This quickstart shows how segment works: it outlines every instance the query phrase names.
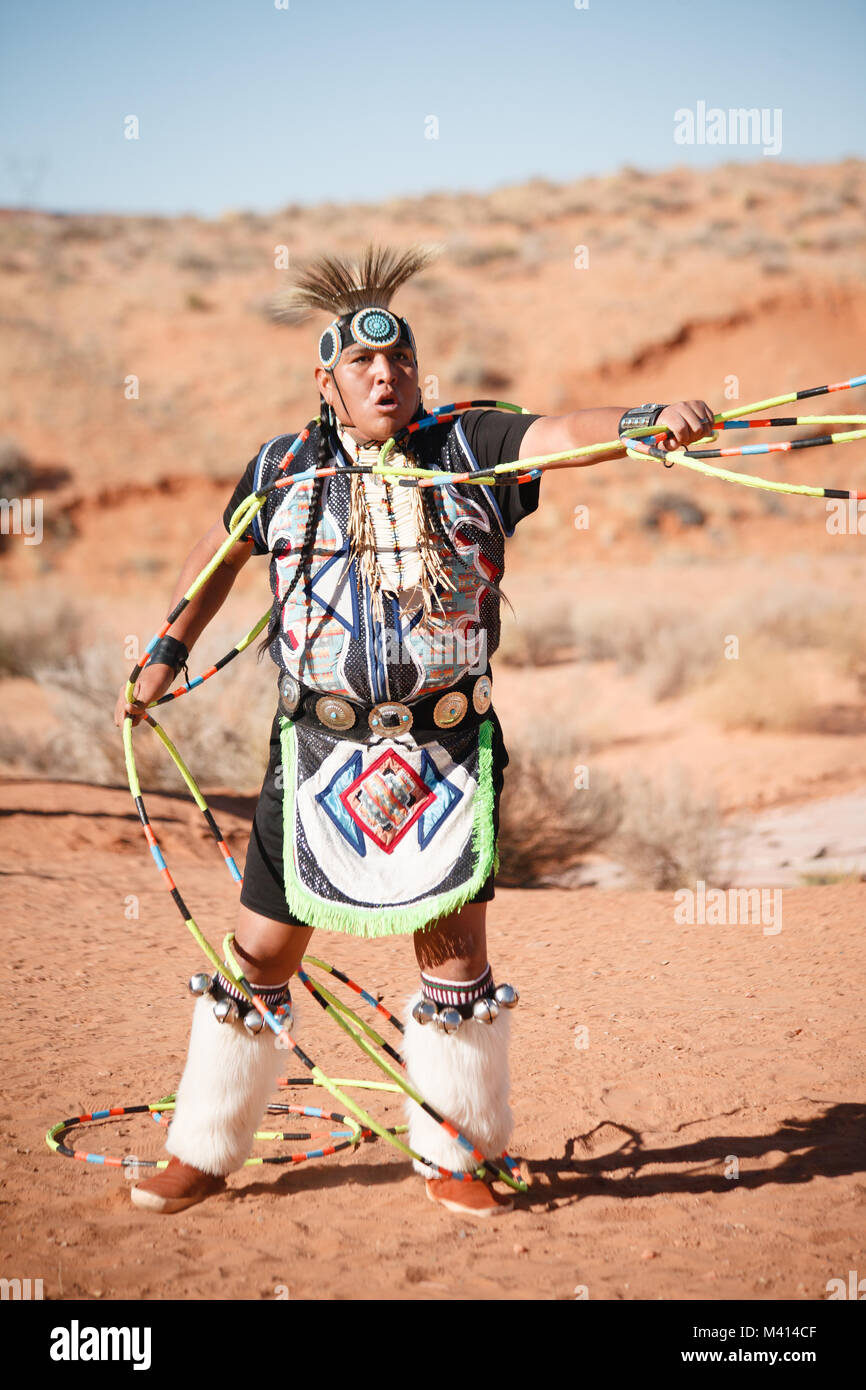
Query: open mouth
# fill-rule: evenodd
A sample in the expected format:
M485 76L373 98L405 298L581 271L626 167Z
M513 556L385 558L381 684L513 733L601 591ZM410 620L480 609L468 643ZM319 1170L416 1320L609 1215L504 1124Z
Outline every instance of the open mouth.
M389 394L378 399L375 403L378 410L383 411L392 411L397 409L399 404L395 395Z

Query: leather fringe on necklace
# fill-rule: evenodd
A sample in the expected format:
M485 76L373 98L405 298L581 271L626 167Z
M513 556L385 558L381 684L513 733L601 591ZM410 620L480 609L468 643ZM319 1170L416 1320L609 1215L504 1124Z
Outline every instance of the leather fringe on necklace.
M432 619L434 604L444 613L444 608L436 590L439 584L452 591L456 587L442 562L438 539L425 507L422 489L402 488L374 475L364 474L352 476L350 512L348 525L352 557L357 559L363 576L369 584L374 616L384 624L383 594L397 596L418 588L426 622ZM376 463L381 445L358 446L338 424L340 441L349 458L356 463ZM410 460L400 452L389 455L389 467L409 466Z

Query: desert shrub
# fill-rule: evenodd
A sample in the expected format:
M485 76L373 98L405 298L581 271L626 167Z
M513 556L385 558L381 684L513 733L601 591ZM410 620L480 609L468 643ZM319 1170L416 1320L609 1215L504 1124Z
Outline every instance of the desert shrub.
M179 270L191 271L206 275L213 275L219 268L219 264L214 258L193 247L186 247L179 252L175 259L175 264Z
M31 490L33 483L33 467L15 439L3 436L0 440L0 496L8 499L23 496Z
M756 594L749 605L748 628L787 650L813 647L829 649L846 653L853 647L863 649L862 622L855 606L832 591L788 585Z
M620 786L623 810L620 826L609 847L611 853L621 857L635 888L672 889L700 879L717 883L724 849L723 826L715 793L696 790L681 766L675 765L665 776L652 778L635 773Z
M624 604L606 597L597 598L593 595L580 595L574 603L571 615L571 624L574 641L581 659L592 661L615 660L624 675L633 671L643 658L646 642L646 618L633 603Z
M707 615L650 603L642 607L630 603L627 607L605 599L576 605L571 619L576 649L584 659L592 661L614 660L621 675L639 675L645 682L653 699L657 701L677 696L705 677L721 657L726 624L721 614Z
M500 642L497 652L497 661L503 664L518 667L549 665L572 651L574 642L569 609L564 603L553 607L545 606L539 610L532 606L521 607L515 616L503 611Z
M500 807L499 849L500 865L498 880L503 886L521 886L572 867L585 854L608 839L617 827L621 813L621 795L615 782L603 772L591 772L589 786L575 788L575 764L580 761L580 749L566 738L557 739L547 729L537 738L512 745Z
M699 709L704 715L725 728L744 728L760 731L808 732L820 727L816 704L798 658L758 636L745 644L738 659L723 663L719 679L699 698Z
M659 529L668 518L672 518L683 527L704 526L708 515L690 496L676 491L667 490L655 492L644 504L639 523L644 529L653 530Z
M57 226L55 235L58 241L63 242L79 241L90 242L101 241L116 235L118 231L110 219L97 216L63 216Z
M196 292L188 292L185 297L185 306L187 310L198 312L208 312L213 310L214 306L212 303Z
M238 791L251 791L259 786L267 758L267 739L276 703L275 683L269 666L258 666L249 653L211 684L153 713L201 786L223 785ZM103 784L125 784L127 778L121 733L112 720L120 688L131 664L118 659L118 644L102 641L52 665L38 667L36 676L64 721L62 730L27 749L34 769ZM136 763L143 788L183 789L180 774L155 732L141 723L132 735ZM201 643L191 667L191 675L208 666L213 657L229 649L237 635L220 631Z
M570 658L585 662L614 661L619 675L640 677L653 700L659 701L683 695L723 672L726 680L737 663L724 660L727 637L737 635L743 652L758 650L762 664L760 676L745 678L740 657L742 692L753 706L756 692L750 690L775 663L795 672L791 695L779 704L779 724L761 714L762 727L802 727L794 709L802 706L802 680L796 678L795 664L783 662L785 654L811 648L830 652L843 673L866 683L866 646L855 606L832 592L786 586L755 593L746 612L741 605L720 602L696 611L692 603L635 598L625 602L594 594L578 595L572 603L522 602L515 616L503 612L502 637L497 657L505 666L547 665Z
M724 623L718 619L686 614L674 614L670 620L661 623L657 631L648 637L644 649L640 673L654 701L661 701L679 696L697 685L716 669L723 660L723 641Z
M449 258L455 265L473 268L494 262L514 258L519 254L519 248L514 243L500 242L484 244L465 241L454 241L450 247Z
M44 612L38 612L34 615L8 610L4 615L0 635L0 677L33 677L37 669L49 660L62 663L72 660L81 643L86 621L83 613L73 608L65 608L52 612L48 606Z

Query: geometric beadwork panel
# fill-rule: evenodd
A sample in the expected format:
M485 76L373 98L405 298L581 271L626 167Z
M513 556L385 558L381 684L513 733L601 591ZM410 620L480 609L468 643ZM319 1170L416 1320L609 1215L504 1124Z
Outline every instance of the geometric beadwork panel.
M436 800L436 794L395 750L388 750L340 793L339 799L352 819L370 839L386 853L390 853L427 808Z
M439 771L425 748L422 754L421 776L435 796L435 801L425 809L418 822L418 841L420 848L424 849L440 828L442 824L463 796L463 792Z
M346 763L339 767L324 790L316 795L316 799L345 840L363 857L366 853L364 839L357 824L347 811L340 799L340 795L357 777L362 764L362 755L359 750L351 756Z

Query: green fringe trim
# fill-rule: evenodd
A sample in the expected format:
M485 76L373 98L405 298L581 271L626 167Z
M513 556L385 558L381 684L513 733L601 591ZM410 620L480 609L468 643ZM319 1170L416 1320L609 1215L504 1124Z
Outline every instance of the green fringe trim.
M472 851L477 863L467 883L443 893L405 906L378 906L373 908L327 901L310 892L297 875L294 858L296 751L296 734L293 722L282 715L280 721L282 762L284 782L283 807L283 854L287 904L293 915L312 926L367 938L412 933L432 924L439 918L460 908L480 890L492 869L498 870L499 852L493 834L492 721L485 720L478 729L479 769L473 820Z

